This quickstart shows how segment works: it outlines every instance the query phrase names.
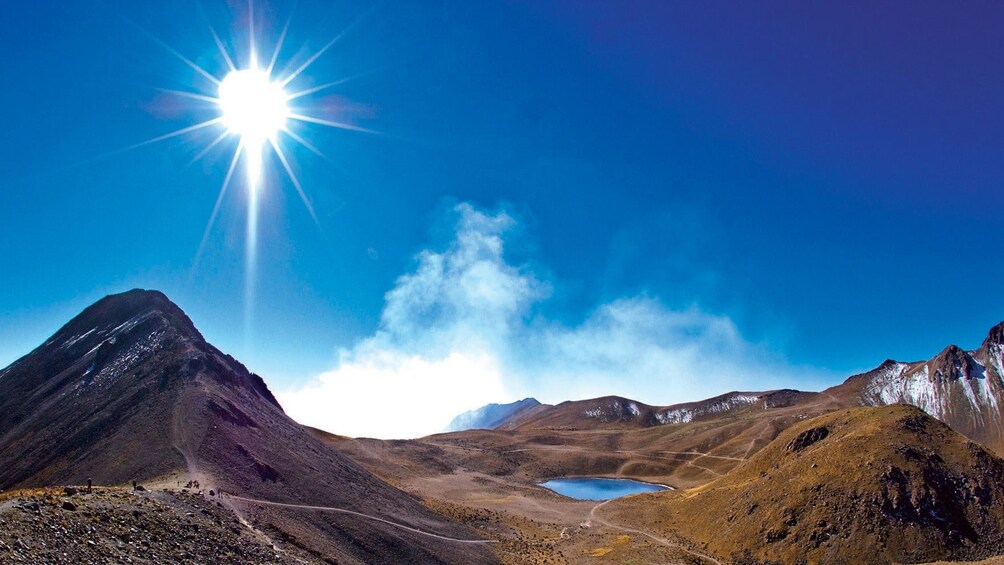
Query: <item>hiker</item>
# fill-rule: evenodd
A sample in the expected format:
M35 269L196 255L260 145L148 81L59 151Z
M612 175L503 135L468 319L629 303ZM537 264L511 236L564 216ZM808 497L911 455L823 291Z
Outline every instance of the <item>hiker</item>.
M90 494L92 491L92 480L89 476L86 480L87 484L87 492Z

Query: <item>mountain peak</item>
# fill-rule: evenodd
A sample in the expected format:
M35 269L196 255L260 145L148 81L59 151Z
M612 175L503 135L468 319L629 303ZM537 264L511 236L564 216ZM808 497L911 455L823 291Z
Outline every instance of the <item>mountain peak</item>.
M934 359L945 358L956 358L965 354L965 351L960 347L954 344L950 344L943 349Z
M1004 344L1004 320L1002 322L993 327L989 332L987 337L983 343L983 348L988 350L991 346L995 345L999 346Z
M970 355L955 344L948 346L930 361L930 374L948 379L969 378L973 371L973 364Z
M54 337L54 341L60 341L71 336L80 336L96 328L115 328L151 315L158 315L163 318L172 326L187 337L200 343L205 341L202 335L181 308L176 305L162 291L137 289L106 296L85 309L56 333Z
M492 429L510 422L520 415L540 405L539 401L530 396L521 400L506 404L492 403L471 411L465 412L455 417L446 428L447 432L460 431L471 429Z

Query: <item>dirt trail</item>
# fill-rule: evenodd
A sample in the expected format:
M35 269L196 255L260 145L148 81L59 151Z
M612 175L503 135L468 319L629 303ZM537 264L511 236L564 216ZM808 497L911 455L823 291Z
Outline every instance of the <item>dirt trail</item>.
M695 460L702 458L709 458L740 462L745 461L745 457L737 457L717 455L695 451L671 451L659 450L654 453L678 455L695 455L699 456L694 459Z
M603 506L612 501L608 500L596 505L591 509L587 519L582 525L587 527L591 526L594 521L605 526L615 529L640 535L650 539L664 546L678 550L691 556L718 565L722 565L720 561L712 557L689 549L680 544L654 535L648 532L619 525L600 518L596 512Z
M188 481L195 480L206 485L205 490L210 490L210 485L217 485L215 478L198 467L196 457L192 452L191 445L185 433L186 426L190 424L195 416L192 412L192 404L187 392L180 395L175 405L172 416L171 437L171 444L184 458L186 468L184 476ZM241 524L250 529L269 546L278 547L276 543L265 533L252 525L241 509L227 498L221 500L222 504L236 517ZM207 397L208 391L200 382L198 391ZM203 432L200 442L205 441L206 432ZM289 555L285 550L277 550L284 555ZM214 486L218 490L220 486Z
M747 459L743 457L724 456L695 451L672 451L660 450L649 453L633 450L612 450L611 453L626 454L650 459L674 461L681 461L677 458L660 456L660 454L669 455L696 456L692 461L703 458L717 459L727 461L742 462ZM592 450L578 446L562 445L550 446L541 445L514 449L501 450L500 453L507 453L541 451L556 451L573 452L592 453ZM441 447L448 447L444 444L434 444ZM481 449L464 447L463 449Z
M415 533L426 536L446 541L469 544L483 544L498 543L494 540L475 540L459 539L428 532L376 516L336 507L328 507L283 503L255 499L233 495L228 495L228 498L234 499L256 504L279 507L332 512L347 514L372 520Z
M774 437L768 438L763 437L765 434L769 434L773 431L770 425L766 425L757 436L754 437L750 442L744 454L743 458L748 459L755 445L758 440L766 440L765 444L769 442Z

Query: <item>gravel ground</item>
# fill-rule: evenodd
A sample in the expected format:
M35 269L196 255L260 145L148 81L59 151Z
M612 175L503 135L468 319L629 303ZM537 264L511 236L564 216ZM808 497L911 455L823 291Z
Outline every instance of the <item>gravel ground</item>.
M140 491L101 488L89 493L60 488L0 493L0 563L63 564L152 563L205 564L285 564L303 562L274 548L266 539L238 521L233 513L212 497L182 490Z

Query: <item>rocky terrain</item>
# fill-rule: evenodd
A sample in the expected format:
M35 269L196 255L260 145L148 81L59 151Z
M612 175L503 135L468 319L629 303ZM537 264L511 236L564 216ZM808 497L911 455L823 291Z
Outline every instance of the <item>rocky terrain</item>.
M0 494L0 562L33 564L120 563L244 564L253 563L284 565L303 562L301 557L273 547L269 541L235 517L234 513L215 497L182 490L140 492L122 488L97 488L89 494L84 487L61 489L31 489Z

